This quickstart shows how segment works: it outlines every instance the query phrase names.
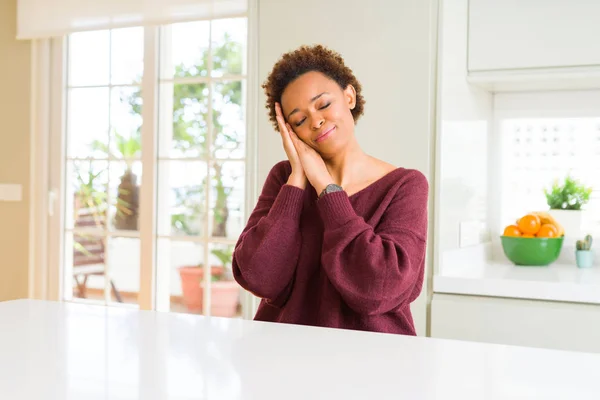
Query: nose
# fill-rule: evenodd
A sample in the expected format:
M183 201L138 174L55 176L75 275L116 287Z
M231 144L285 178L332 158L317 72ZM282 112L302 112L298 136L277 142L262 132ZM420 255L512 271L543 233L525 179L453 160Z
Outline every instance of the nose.
M313 130L317 130L321 128L324 123L324 119L320 116L318 116L313 119Z

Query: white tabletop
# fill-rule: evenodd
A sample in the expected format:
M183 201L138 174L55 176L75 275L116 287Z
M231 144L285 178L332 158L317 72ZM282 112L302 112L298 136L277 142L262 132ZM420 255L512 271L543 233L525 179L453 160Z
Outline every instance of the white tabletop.
M13 400L104 399L275 399L279 400L296 399L461 399L600 399L600 355L359 332L177 314L148 312L120 308L25 300L0 303L0 398Z

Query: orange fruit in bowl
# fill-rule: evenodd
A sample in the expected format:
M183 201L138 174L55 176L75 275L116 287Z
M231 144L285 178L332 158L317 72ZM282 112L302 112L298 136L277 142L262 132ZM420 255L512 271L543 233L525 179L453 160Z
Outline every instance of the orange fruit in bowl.
M526 233L527 234L524 234L520 237L527 238L533 238L537 237L535 235Z
M520 231L524 234L535 235L539 230L541 226L541 221L539 216L535 214L527 214L518 220L518 227Z
M522 235L521 231L519 230L518 226L514 225L507 225L504 230L503 235L506 236L518 237Z
M558 237L558 229L555 225L548 223L544 224L542 224L539 230L536 235L538 237L551 238Z

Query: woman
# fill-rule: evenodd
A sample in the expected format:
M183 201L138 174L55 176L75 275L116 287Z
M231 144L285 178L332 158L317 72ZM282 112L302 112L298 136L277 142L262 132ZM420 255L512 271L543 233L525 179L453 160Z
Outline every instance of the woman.
M370 156L362 151L354 135L355 123L363 113L364 101L359 83L340 55L319 45L311 47L305 46L284 55L276 64L264 85L271 121L280 134L288 160L276 164L269 173L255 208L235 247L232 272L240 285L262 299L255 320L416 335L409 304L418 297L423 284L427 229L428 184L424 175L415 170L399 168Z

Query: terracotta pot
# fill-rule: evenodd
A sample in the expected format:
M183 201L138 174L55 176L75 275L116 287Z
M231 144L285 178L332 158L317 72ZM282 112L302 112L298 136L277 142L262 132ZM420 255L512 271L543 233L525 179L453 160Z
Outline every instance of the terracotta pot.
M235 281L227 280L211 282L211 303L210 312L211 316L232 317L236 316L239 297L240 287ZM180 274L184 304L190 312L201 313L203 308L204 278L203 279L204 271L202 266L186 266L178 269ZM223 275L224 271L223 267L217 266L211 266L211 274L216 277Z

